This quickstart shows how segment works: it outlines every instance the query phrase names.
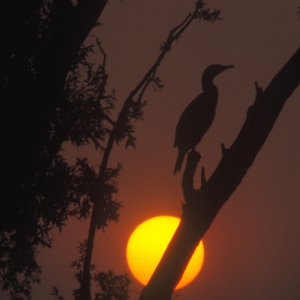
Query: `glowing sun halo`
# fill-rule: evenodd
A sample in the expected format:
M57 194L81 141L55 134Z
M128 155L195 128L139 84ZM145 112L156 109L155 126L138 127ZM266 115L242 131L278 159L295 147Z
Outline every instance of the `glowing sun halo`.
M180 219L172 216L159 216L147 220L139 225L133 232L130 237L127 244L126 254L127 260L130 270L134 276L141 284L146 285L160 260L180 221ZM190 283L198 274L202 266L204 258L204 249L202 241L201 241L189 263L180 282L177 285L176 289L180 289Z

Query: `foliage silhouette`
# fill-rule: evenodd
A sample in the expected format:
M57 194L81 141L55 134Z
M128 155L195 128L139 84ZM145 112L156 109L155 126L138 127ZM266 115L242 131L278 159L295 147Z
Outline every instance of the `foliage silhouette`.
M127 274L121 275L115 275L111 269L107 272L95 272L95 266L91 265L90 271L95 273L91 276L92 280L96 285L100 291L95 293L95 297L92 298L95 300L124 300L129 299L129 288L130 280ZM79 284L80 288L73 290L73 295L75 300L79 300L84 299L82 293L83 268L85 256L87 245L86 239L83 243L80 243L78 247L79 255L78 259L77 259L71 263L71 267L75 267L76 271L74 275ZM59 292L57 288L53 286L53 294L57 297L59 296Z
M74 89L78 66L85 63L91 47L81 46L87 35L94 26L107 1L78 1L77 6L73 6L70 1L47 0L43 1L34 0L16 4L10 1L4 1L0 3L1 19L0 31L1 41L0 74L1 88L1 136L3 140L1 160L2 195L0 203L0 282L2 290L8 290L12 299L18 299L23 295L29 299L31 291L31 283L39 282L40 267L36 263L37 247L51 247L52 241L48 233L54 228L61 230L69 216L88 217L90 206L90 195L93 191L93 179L96 175L89 166L87 160L78 160L74 166L68 164L60 152L62 142L70 140L80 146L90 140L100 139L104 133L100 131L102 119L96 115L87 84L82 84L80 91ZM97 70L91 74L89 80L99 80L98 85L94 86L98 102L110 101L111 95L104 95L105 78L101 79L104 74ZM93 133L87 130L87 126L93 127ZM66 78L69 70L73 71L68 77L66 86Z

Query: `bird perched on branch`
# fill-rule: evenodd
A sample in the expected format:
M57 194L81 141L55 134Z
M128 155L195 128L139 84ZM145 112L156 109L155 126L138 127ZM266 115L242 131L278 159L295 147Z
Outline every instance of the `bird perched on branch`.
M174 171L174 174L180 171L185 155L189 150L195 148L211 125L214 118L218 99L218 90L213 82L213 78L225 70L233 67L233 65L225 66L215 64L206 68L202 76L202 86L203 92L194 99L185 109L180 118L176 129L174 147L178 148L179 152Z

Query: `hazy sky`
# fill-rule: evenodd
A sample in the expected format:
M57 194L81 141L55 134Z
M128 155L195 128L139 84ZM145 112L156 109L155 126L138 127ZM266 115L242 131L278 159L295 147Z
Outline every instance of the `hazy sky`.
M113 269L117 273L129 272L126 262L125 253L127 239L136 226L148 218L162 214L180 217L182 197L181 184L182 173L172 176L178 150L173 148L175 127L183 110L201 91L201 78L203 70L211 64L232 64L236 67L221 74L214 80L220 92L215 121L197 149L202 156L195 179L195 187L199 187L201 166L205 167L208 179L221 158L221 142L228 148L236 137L245 119L248 107L253 103L255 96L254 82L265 88L274 76L299 47L300 19L297 14L299 1L293 0L282 1L260 0L245 1L235 0L207 0L208 7L221 9L222 20L215 23L195 22L174 45L171 51L163 61L158 73L165 85L163 90L153 93L150 89L145 98L149 101L144 114L145 120L136 124L136 149L130 148L125 151L124 145L114 148L110 164L114 167L118 161L123 163L124 171L121 175L117 199L123 202L120 221L116 224L112 223L104 234L98 230L92 260L99 270ZM179 299L190 300L203 299L207 300L300 299L300 239L299 235L300 221L300 148L299 135L300 89L298 89L287 102L263 148L239 187L222 209L204 237L205 259L201 273L190 285L174 293ZM107 70L109 74L109 88L115 88L120 107L127 96L150 67L159 53L158 49L170 30L181 21L194 7L194 0L127 0L123 2L110 0L99 20L103 25L96 31L107 54ZM34 288L34 299L51 299L50 289L54 284L60 288L66 299L72 299L71 292L76 286L70 264L77 256L76 247L87 235L89 223L71 221L62 234L55 233L53 249L41 250L39 261L43 268L42 284ZM143 287L133 279L131 299L135 300ZM81 155L87 154L93 163L100 163L100 154L96 155L86 148Z

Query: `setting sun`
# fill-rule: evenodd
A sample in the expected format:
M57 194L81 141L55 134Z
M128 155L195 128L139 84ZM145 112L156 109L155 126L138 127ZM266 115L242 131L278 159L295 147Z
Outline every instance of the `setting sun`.
M172 216L159 216L147 220L139 225L133 232L128 240L126 252L127 260L130 270L134 276L141 284L146 285L160 260L180 221L180 219ZM198 274L202 266L204 258L204 249L202 241L201 241L188 265L181 280L176 287L176 289L180 289L190 283Z

